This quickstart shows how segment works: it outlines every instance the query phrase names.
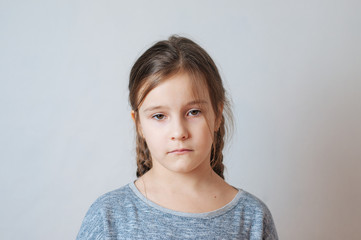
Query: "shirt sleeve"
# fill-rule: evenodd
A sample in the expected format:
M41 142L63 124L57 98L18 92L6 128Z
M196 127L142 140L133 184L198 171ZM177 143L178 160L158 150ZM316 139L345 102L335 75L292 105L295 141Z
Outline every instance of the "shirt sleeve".
M265 206L264 212L265 211L263 222L263 234L262 239L265 240L278 240L278 236L275 225L273 220L272 215L268 208Z
M105 215L102 207L102 203L99 198L98 200L93 203L86 214L78 234L76 240L101 240L105 239L104 230L104 223Z

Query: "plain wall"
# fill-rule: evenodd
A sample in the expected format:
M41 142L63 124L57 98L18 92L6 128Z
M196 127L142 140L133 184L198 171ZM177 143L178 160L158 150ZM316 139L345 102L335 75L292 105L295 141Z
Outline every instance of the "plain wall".
M127 84L129 71L136 58L155 41L165 39L171 34L179 34L193 39L206 49L218 65L232 100L236 126L232 141L225 150L226 178L229 183L255 194L267 204L273 215L280 239L302 240L361 239L361 66L361 2L328 0L298 1L275 0L271 1L118 1L112 0L63 1L10 1L0 0L0 193L0 239L74 239L89 206L101 194L122 186L135 179L134 141L133 127L127 97Z

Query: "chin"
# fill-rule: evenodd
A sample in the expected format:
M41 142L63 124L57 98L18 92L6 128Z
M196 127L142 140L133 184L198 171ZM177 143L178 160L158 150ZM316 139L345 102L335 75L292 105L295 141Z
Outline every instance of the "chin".
M183 164L182 164L178 164L177 166L170 166L167 169L171 171L171 172L183 174L191 173L197 170L197 169L201 169L199 167L201 166L197 165Z

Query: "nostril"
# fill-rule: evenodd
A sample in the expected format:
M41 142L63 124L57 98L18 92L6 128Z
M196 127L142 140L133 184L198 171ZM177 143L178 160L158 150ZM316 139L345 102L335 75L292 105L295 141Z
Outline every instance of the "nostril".
M177 140L175 139L181 140L185 140L189 137L186 135L181 135L183 136L175 137L176 136L171 137L171 140Z

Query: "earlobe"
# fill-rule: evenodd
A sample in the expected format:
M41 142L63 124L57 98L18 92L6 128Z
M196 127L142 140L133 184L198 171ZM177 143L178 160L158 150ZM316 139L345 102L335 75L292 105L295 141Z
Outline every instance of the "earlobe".
M133 109L131 112L131 117L134 122L135 122L135 111Z
M133 109L131 112L131 117L134 122L136 126L136 130L141 137L144 138L139 122L139 120L137 124L136 117L136 113Z

